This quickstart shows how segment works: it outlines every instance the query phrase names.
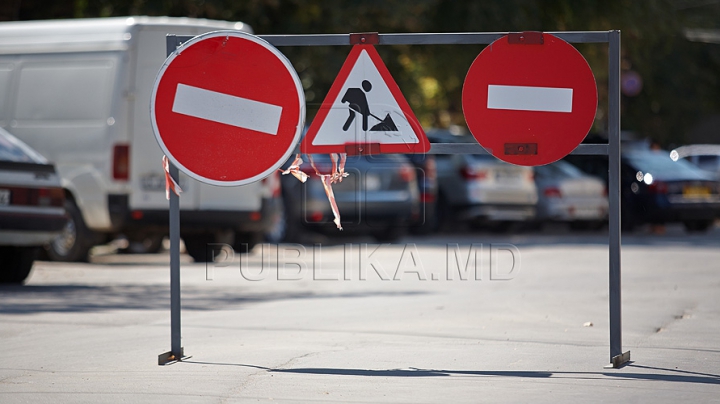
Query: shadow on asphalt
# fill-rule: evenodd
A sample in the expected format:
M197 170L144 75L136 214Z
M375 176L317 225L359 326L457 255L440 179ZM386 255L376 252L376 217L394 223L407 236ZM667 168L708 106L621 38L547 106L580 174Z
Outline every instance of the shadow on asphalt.
M639 380L703 384L720 384L720 375L639 365L632 363L627 365L622 369L633 368L649 371L654 373L629 372L625 370L599 372L525 371L495 371L489 370L483 371L420 369L416 368L375 370L371 369L325 368L307 368L273 369L255 365L190 361L184 361L183 363L209 365L246 367L264 370L275 373L369 377L437 377L460 376L536 378L593 379L611 378L616 379Z
M170 293L167 285L123 285L103 286L81 285L0 285L0 314L22 314L45 312L97 312L111 310L167 310L169 306ZM428 293L419 291L385 292L325 293L295 292L255 293L249 290L243 290L241 294L237 289L205 289L184 287L182 293L182 309L199 311L210 310L235 309L245 304L273 301L307 299L362 298L380 296L414 296Z
M274 369L270 369L269 372L327 375L398 377L428 377L461 376L506 377L531 378L551 378L549 377L580 379L597 379L609 377L615 379L646 380L670 382L710 384L720 384L720 375L716 375L678 370L657 368L635 365L626 366L656 371L659 370L667 373L634 373L625 371L607 372L579 372L515 371L468 371L446 370L406 369L373 370L353 369L318 368Z

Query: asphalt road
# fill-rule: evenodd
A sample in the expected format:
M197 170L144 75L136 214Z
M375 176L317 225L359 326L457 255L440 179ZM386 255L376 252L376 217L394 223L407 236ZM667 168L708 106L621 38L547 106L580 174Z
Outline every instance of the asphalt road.
M706 235L689 235L672 226L662 235L647 231L623 236L623 348L632 354L632 363L620 369L603 369L609 360L608 277L607 235L603 232L572 233L559 229L517 234L472 233L406 238L399 243L379 246L363 238L317 239L318 246L280 245L254 249L250 255L227 255L224 261L206 266L182 256L182 339L188 361L158 367L157 356L170 348L168 254L116 255L107 246L96 250L90 264L37 262L26 286L0 286L0 403L124 402L443 403L512 402L720 402L720 228Z

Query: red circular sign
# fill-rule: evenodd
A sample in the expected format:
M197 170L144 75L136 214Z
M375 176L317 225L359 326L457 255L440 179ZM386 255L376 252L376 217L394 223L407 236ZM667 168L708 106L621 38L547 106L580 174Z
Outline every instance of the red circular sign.
M570 44L550 34L526 33L506 35L486 47L474 61L468 72L464 83L462 100L465 119L472 134L481 145L499 159L516 165L534 166L547 164L558 160L567 155L581 143L591 128L597 110L597 87L593 73L583 56Z
M166 60L157 77L151 98L151 116L154 132L160 146L171 161L186 174L200 181L214 185L233 186L246 184L266 177L286 161L299 141L305 118L305 103L303 90L296 72L288 60L274 47L258 37L238 31L218 31L198 36L185 43Z

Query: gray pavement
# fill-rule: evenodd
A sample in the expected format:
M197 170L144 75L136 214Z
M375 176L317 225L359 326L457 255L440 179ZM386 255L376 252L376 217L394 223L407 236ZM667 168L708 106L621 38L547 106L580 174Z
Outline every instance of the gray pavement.
M620 369L603 369L609 360L607 236L601 233L570 234L560 233L506 235L468 234L405 239L400 243L378 247L362 239L347 239L314 251L307 245L303 254L292 246L268 246L209 269L182 256L183 342L188 361L159 367L156 356L170 348L168 255L121 255L97 253L89 264L37 263L25 287L0 287L0 403L125 402L439 403L520 402L720 402L720 229L702 237L671 228L666 235L639 234L623 237L623 349L632 351L632 363ZM455 264L467 265L471 242L484 244L477 252L480 280L460 280ZM446 279L449 260L453 280Z

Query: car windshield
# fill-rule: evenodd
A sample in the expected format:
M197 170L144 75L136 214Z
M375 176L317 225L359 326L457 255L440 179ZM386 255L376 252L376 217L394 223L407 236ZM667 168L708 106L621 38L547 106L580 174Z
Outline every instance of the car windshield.
M704 173L685 160L674 161L669 157L669 153L664 151L649 151L647 152L630 153L625 156L634 167L646 173L651 173L655 178L699 177L705 177Z
M31 163L37 163L46 164L47 160L28 146L4 130L0 129L0 161L22 162Z
M718 167L718 163L720 160L720 156L712 155L697 155L696 158L696 165L701 168L707 170L714 170Z

